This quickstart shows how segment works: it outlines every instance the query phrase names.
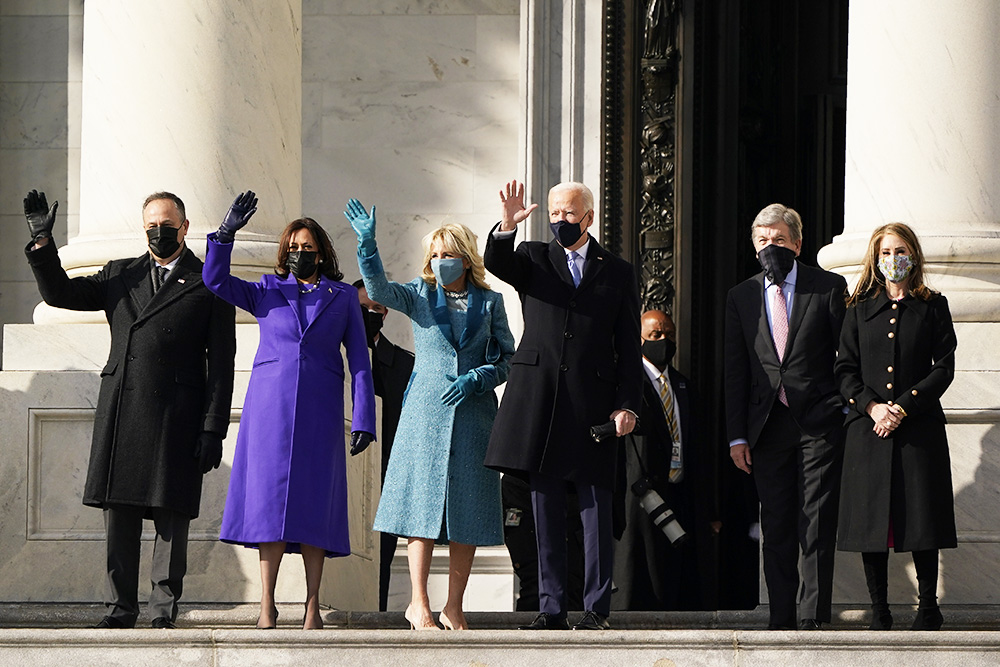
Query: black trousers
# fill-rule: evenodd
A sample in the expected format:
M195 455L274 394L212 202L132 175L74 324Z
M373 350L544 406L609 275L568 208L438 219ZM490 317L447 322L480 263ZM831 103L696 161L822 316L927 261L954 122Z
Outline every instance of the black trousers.
M793 628L796 623L796 604L798 600L800 617L826 622L831 620L832 592L840 484L843 455L843 434L840 430L826 437L813 437L801 432L787 407L776 402L752 452L752 469L760 500L763 566L770 607L770 624ZM799 588L799 553L801 549L801 592Z
M120 621L127 627L133 627L139 614L138 601L139 566L143 518L148 510L152 513L156 535L154 545L151 574L151 589L148 605L150 618L164 617L174 621L177 615L177 603L182 593L184 576L186 572L187 547L190 516L169 509L116 505L103 509L106 530L107 582L105 601L109 615Z

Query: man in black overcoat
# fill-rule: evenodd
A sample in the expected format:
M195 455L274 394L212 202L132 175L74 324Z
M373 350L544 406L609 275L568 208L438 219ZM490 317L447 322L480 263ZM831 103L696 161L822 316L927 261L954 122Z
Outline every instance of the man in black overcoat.
M372 351L372 366L374 391L382 400L380 441L381 445L381 479L383 484L394 439L401 413L404 395L414 366L414 353L390 342L380 330L389 311L384 305L370 299L363 281L359 279L352 284L358 291L358 296L363 313L368 344ZM380 546L379 610L386 612L390 579L391 566L398 540L396 535L381 532Z
M715 504L713 475L697 435L694 411L696 399L691 381L669 364L676 350L676 332L673 320L663 311L651 310L642 315L641 326L644 375L641 411L636 429L626 440L620 451L618 501L623 504L626 521L623 533L615 546L613 609L638 611L699 610L703 608L702 585L709 578L699 552L720 529ZM640 504L640 496L632 491L633 485L646 478L673 513L687 535L687 540L673 545Z
M725 385L727 425L731 456L736 466L754 477L760 500L764 574L768 592L771 629L796 629L796 598L799 591L799 549L802 562L802 586L799 601L799 629L814 630L831 619L832 584L843 444L844 402L832 373L845 311L846 281L840 276L796 261L802 245L802 223L795 210L774 203L758 213L751 230L753 244L764 271L730 289L727 300L725 334Z
M584 617L574 625L574 629L603 629L609 627L613 551L612 512L618 441L615 437L596 443L590 436L589 427L614 421L617 437L632 431L640 404L642 373L640 345L638 284L633 266L602 248L586 231L594 222L593 194L583 183L563 183L551 188L548 198L550 226L556 239L551 242L522 242L515 251L514 238L517 224L524 221L537 206L524 207L523 186L512 182L500 193L504 216L489 236L484 257L487 269L517 290L522 304L524 332L512 360L510 375L494 425L486 457L487 467L528 478L531 490L539 561L539 615L527 629L567 629L566 483L576 487L584 533Z
M69 278L62 267L51 235L59 202L49 208L44 194L31 190L23 202L32 238L25 251L43 299L50 306L74 310L104 310L111 329L111 350L101 376L88 472L83 498L84 505L103 508L107 536L107 615L96 627L105 628L134 627L137 617L140 544L143 518L153 519L156 534L148 609L154 628L173 628L185 571L189 520L198 516L203 474L219 466L230 417L235 355L235 308L215 296L202 284L202 262L183 243L189 226L181 199L171 193L159 192L146 199L141 214L150 252L137 258L113 260L94 275Z

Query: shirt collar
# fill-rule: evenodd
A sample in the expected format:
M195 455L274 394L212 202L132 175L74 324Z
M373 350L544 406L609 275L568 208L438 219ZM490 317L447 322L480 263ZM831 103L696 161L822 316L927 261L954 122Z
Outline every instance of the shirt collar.
M791 270L785 278L784 283L790 286L793 290L796 283L798 266L798 262L796 259ZM765 291L775 284L765 276L764 279L764 283Z
M182 252L172 261L165 265L161 264L151 257L150 258L154 265L158 266L162 266L166 268L167 272L171 271L178 263L183 252Z
M657 382L660 375L662 375L667 379L667 370L660 371L654 364L644 357L643 356L642 361L647 375L653 383Z
M579 255L581 259L586 260L589 249L590 241L589 233L587 240L583 246L574 251ZM571 251L565 248L563 248L565 254L568 256Z

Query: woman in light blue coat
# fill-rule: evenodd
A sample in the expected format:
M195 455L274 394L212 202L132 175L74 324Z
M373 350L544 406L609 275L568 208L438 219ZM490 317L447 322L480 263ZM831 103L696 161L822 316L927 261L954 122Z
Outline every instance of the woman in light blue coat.
M414 331L415 365L407 390L373 529L408 537L408 556L412 593L406 616L415 629L436 629L427 594L427 582L434 541L448 541L450 559L448 600L440 614L440 622L447 629L466 629L462 603L476 546L502 544L502 511L499 474L482 466L497 406L494 388L506 381L514 346L501 295L488 289L483 261L477 249L475 235L462 224L446 224L424 237L425 260L421 276L404 285L387 281L375 242L375 208L369 215L358 200L351 199L345 214L359 237L359 265L370 299L410 316Z

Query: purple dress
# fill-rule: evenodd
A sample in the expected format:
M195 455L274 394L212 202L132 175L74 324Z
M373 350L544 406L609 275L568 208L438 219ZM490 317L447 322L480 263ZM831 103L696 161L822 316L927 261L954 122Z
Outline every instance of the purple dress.
M303 296L294 277L264 276L255 284L230 276L231 244L219 244L212 233L209 237L203 276L206 286L221 298L256 316L260 329L260 339L245 399L220 535L221 541L254 547L263 542L287 542L286 552L300 553L302 543L324 549L328 557L349 555L344 429L344 370L340 344L345 346L352 380L353 413L351 429L375 433L375 407L369 354L356 290L352 286L322 277L315 292Z

